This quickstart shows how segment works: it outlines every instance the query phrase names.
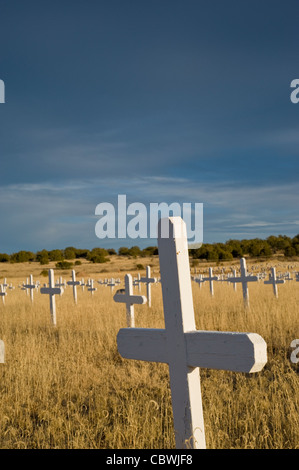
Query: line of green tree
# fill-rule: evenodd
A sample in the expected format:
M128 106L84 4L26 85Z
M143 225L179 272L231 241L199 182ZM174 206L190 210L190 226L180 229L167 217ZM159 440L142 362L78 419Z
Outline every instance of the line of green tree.
M210 261L227 261L246 256L254 258L265 257L267 258L278 254L282 254L288 258L299 256L299 234L292 238L284 235L270 236L265 239L256 238L239 240L231 239L224 243L204 243L199 249L190 249L190 256L194 259L198 259ZM62 250L56 249L49 251L45 249L35 253L23 250L12 254L0 253L0 262L20 263L25 262L38 262L42 265L45 265L52 261L59 262L67 260L78 260L83 258L93 263L104 263L109 261L111 256L116 255L137 258L141 258L158 255L158 248L154 246L150 246L144 249L140 249L137 245L130 248L126 247L120 247L117 251L113 248L109 249L100 248L86 249L80 249L73 247L68 247Z

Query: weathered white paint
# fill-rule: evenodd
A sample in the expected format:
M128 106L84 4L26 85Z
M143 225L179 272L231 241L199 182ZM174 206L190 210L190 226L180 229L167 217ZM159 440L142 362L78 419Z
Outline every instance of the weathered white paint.
M80 281L77 281L76 279L76 275L75 270L72 270L72 279L71 281L67 281L67 285L69 285L73 287L73 298L76 305L77 303L77 286L80 285Z
M249 299L248 282L255 282L259 281L257 276L249 275L247 273L246 260L245 258L241 258L240 263L240 277L231 277L227 279L228 282L241 283L242 283L242 285L243 297L245 306L249 306Z
M276 268L274 267L271 268L271 273L268 280L264 281L264 284L268 285L272 285L274 294L275 295L277 299L278 297L278 291L277 284L284 284L286 280L282 279L277 279L276 274Z
M235 371L254 372L261 370L267 361L266 343L259 335L252 333L242 333L197 331L195 325L190 273L186 227L184 221L179 217L172 217L160 220L158 230L158 242L165 323L165 329L147 329L135 328L121 329L117 336L118 350L124 358L168 363L169 367L176 446L178 448L206 448L200 384L199 366ZM160 237L162 224L169 224L169 238Z
M146 284L147 300L148 306L151 307L151 284L156 282L156 278L151 277L151 270L150 266L147 266L146 269L146 276L140 278L140 282L141 282Z
M59 287L55 287L54 275L54 271L53 269L49 269L49 287L43 287L40 289L40 293L49 295L50 304L50 308L51 320L53 325L56 326L56 307L55 296L56 294L60 294L61 290L61 288Z
M119 289L114 296L113 299L115 302L124 303L126 304L126 310L127 326L131 328L135 326L134 311L134 304L145 304L147 300L145 296L135 295L133 293L133 286L132 277L129 273L125 277L125 289Z

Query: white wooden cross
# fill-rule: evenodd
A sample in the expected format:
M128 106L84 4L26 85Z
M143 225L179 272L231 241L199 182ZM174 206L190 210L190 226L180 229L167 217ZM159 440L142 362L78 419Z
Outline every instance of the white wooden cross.
M156 278L152 278L151 275L151 270L150 266L147 266L146 269L146 276L140 278L140 282L144 283L146 284L147 300L148 306L151 307L151 284L156 282Z
M92 296L94 295L94 291L95 291L98 289L94 287L94 281L93 279L89 279L88 284L88 289L86 290L90 291Z
M256 276L248 275L247 272L246 262L245 258L241 258L240 263L240 271L241 269L240 277L231 277L227 279L228 282L241 283L242 283L243 297L245 306L249 306L249 299L248 282L254 282L258 281L258 277Z
M0 363L4 363L5 361L5 348L3 340L0 340Z
M186 226L185 222L178 216L159 220L158 233L158 241L165 325L165 329L124 328L119 330L117 337L118 350L123 357L131 359L168 363L169 368L175 435L177 448L206 448L200 382L199 367L245 372L256 372L261 370L267 361L266 343L259 335L252 333L242 333L203 331L196 330L191 285ZM169 238L163 238L160 234L165 232L165 227L161 233L161 227L169 223Z
M47 294L49 295L50 305L50 310L52 323L55 327L56 325L56 307L55 296L56 294L60 294L61 290L61 288L59 287L55 287L54 275L54 271L53 269L49 269L49 287L43 287L40 289L40 293L43 294Z
M204 275L200 274L198 276L194 278L194 282L196 282L199 286L201 290L202 285L205 281L204 282L203 276Z
M111 292L113 292L114 288L115 287L117 283L116 283L114 278L111 278L109 282L108 281L106 285L110 287Z
M114 296L113 299L115 302L124 303L126 304L126 308L127 326L130 327L135 327L134 310L134 304L145 304L147 300L146 296L134 295L133 292L133 283L131 274L125 274L125 289L119 289Z
M207 277L203 277L203 281L209 281L210 286L210 290L211 296L214 296L213 282L214 280L216 281L220 278L217 276L213 276L213 271L211 267L209 269L209 276Z
M33 293L36 286L33 281L33 276L31 273L29 283L27 278L27 283L23 285L23 287L30 290L30 296L31 302L32 304L34 299L33 297ZM26 292L28 292L27 290Z
M285 280L287 281L291 281L294 279L290 277L290 272L287 272L284 277Z
M72 270L72 279L71 281L67 281L67 285L69 285L73 287L73 298L76 305L77 303L77 291L76 286L79 285L80 285L80 281L76 281L76 275L75 270Z
M268 280L264 281L264 284L273 286L273 292L277 299L278 297L278 293L277 284L284 284L286 280L282 279L277 279L276 274L276 268L274 267L271 268L271 273Z
M5 304L5 297L7 294L4 287L3 288L3 284L1 284L0 295L1 298L2 296L2 302L4 306Z

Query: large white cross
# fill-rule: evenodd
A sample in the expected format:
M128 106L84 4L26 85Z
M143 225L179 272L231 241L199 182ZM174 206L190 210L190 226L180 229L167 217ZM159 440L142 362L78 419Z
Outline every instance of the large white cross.
M229 282L238 283L242 283L242 285L244 304L249 307L249 299L248 282L254 282L258 281L258 277L256 276L248 275L247 272L246 262L245 258L241 258L240 261L240 277L231 277L226 280Z
M55 327L56 325L56 307L55 296L56 294L60 294L61 290L61 288L59 287L55 287L54 275L54 271L53 269L49 269L49 287L43 287L40 289L40 293L43 294L47 294L49 295L50 305L50 310L52 323Z
M158 241L165 325L165 329L153 329L131 328L120 329L117 336L118 350L123 357L131 359L168 363L169 369L175 435L177 448L206 448L200 382L199 367L245 372L256 372L261 370L267 361L266 344L262 337L254 333L243 333L204 331L196 330L192 295L186 227L185 222L178 216L159 220L158 233ZM161 233L170 233L168 238L162 238ZM165 232L164 224L169 224L169 232ZM164 227L163 232L160 225Z
M76 281L76 275L75 270L72 270L72 279L71 281L67 281L67 285L69 285L73 287L73 298L76 305L77 303L77 290L76 286L79 285L80 285L80 281Z
M134 310L134 304L145 304L147 300L145 296L135 295L133 293L133 283L131 274L125 274L125 289L119 289L114 296L113 299L115 302L124 303L126 304L126 309L127 327L135 327Z
M33 281L33 276L31 273L30 277L30 281L23 285L24 288L29 289L30 289L30 295L31 303L33 303L33 294L34 290L36 287L36 286Z
M146 276L140 278L140 282L144 283L146 284L147 300L148 306L151 307L151 284L156 282L156 278L152 278L151 275L151 270L150 266L147 266L146 269Z
M213 271L211 267L209 269L209 276L207 277L203 277L203 281L209 281L210 289L211 296L214 296L213 281L218 281L219 277L217 276L213 276Z
M282 279L277 279L276 274L276 268L274 267L271 268L271 273L268 280L264 281L264 284L273 286L273 292L277 299L278 297L278 293L277 284L284 284L286 280Z

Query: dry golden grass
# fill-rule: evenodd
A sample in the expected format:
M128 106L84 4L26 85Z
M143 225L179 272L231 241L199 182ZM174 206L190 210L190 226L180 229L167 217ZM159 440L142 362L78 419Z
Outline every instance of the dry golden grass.
M167 365L123 360L117 352L116 337L119 328L126 326L125 306L113 302L110 289L97 285L98 290L93 297L85 290L78 289L78 306L73 304L71 287L67 289L62 297L56 296L57 314L57 328L51 326L48 297L35 293L34 303L16 286L31 273L42 282L48 281L38 276L42 267L32 264L2 266L0 270L0 279L5 277L17 287L13 292L8 292L5 307L0 300L0 338L5 341L6 362L0 365L0 449L46 449L50 448L73 449L83 448L122 449L170 449L175 447L173 431L171 400ZM223 371L201 370L201 377L207 448L298 448L299 437L298 366L290 362L290 342L299 336L298 320L299 284L293 281L279 287L279 298L275 300L270 287L257 282L250 285L250 310L244 311L240 287L233 293L233 287L224 283L214 283L215 297L211 299L208 284L201 288L193 282L194 303L197 329L236 331L250 331L262 334L268 345L268 363L260 373L250 375ZM162 306L161 285L152 287L152 307L135 305L136 327L164 327ZM114 276L123 278L125 269L132 269L137 262L127 261L108 266L109 273L99 273L103 266L83 265L76 268L77 273L84 273L86 278L90 275L97 279ZM141 261L144 266L150 261L158 270L158 259ZM63 277L70 278L70 271Z

